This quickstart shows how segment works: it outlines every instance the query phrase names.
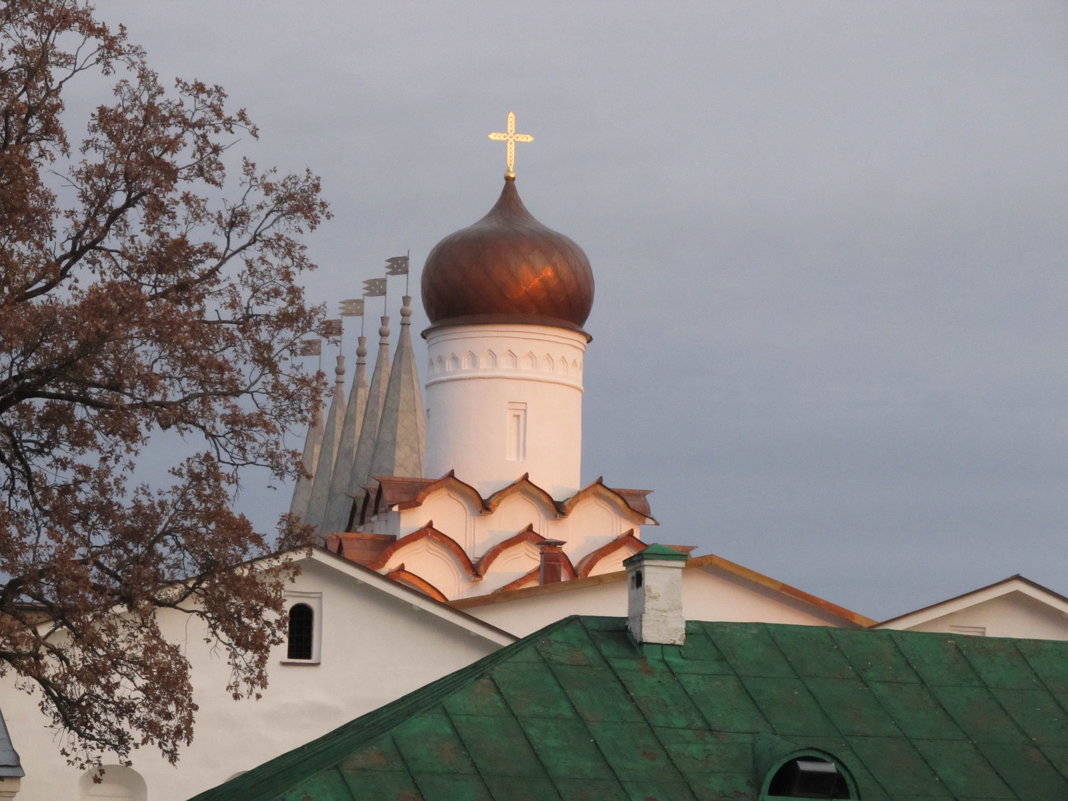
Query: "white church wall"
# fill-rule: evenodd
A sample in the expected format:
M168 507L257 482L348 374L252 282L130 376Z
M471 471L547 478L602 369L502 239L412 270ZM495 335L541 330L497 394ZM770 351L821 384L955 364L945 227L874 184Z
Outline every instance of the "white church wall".
M84 772L80 778L77 798L81 801L147 801L148 795L147 786L142 776L133 769L115 764L106 764L101 771L91 769Z
M998 582L921 608L875 624L874 628L965 634L981 636L1068 640L1068 598L1022 576L1016 575Z
M449 620L464 617L448 609L438 616L432 603L377 576L372 580L390 585L390 593L352 579L353 566L336 570L327 562L305 561L303 571L290 588L299 600L321 593L321 645L319 662L295 663L286 659L285 645L276 650L269 665L270 685L260 700L235 701L224 691L229 671L222 656L203 642L203 627L181 613L163 612L162 625L169 638L181 644L191 662L195 697L199 706L196 737L175 768L148 750L134 753L132 770L145 781L150 801L181 801L232 776L318 736L347 721L484 656L511 639L504 635L472 636L476 623L465 629ZM0 679L8 726L26 772L19 795L20 801L50 801L81 798L82 772L67 766L35 703L36 699L13 689L10 675Z
M449 598L456 597L461 593L464 585L471 577L465 573L455 554L441 543L431 538L423 538L396 552L384 565L382 572L387 574L391 571L402 567L406 570L417 575L431 584Z
M589 576L596 576L618 572L625 569L623 563L625 559L630 557L634 553L629 549L620 549L619 551L609 554L597 562L588 573Z
M560 536L568 543L563 549L576 565L583 556L607 544L629 530L634 529L635 535L640 538L639 526L622 515L618 507L614 507L601 498L586 497L579 500L566 519L568 536ZM632 554L628 552L612 561L613 567L607 568L600 566L595 570L599 573L622 570L622 559Z
M1068 639L1068 615L1047 603L1019 592L1013 592L940 615L913 625L901 626L892 625L887 627L916 631L971 634L981 636L1062 640Z
M378 514L366 525L360 529L371 533L392 536L398 538L402 537L409 533L422 527L428 521L424 518L420 524L412 525L410 530L406 530L403 517L397 513Z
M596 495L582 497L567 516L559 517L550 500L534 489L522 488L502 498L492 512L479 514L468 497L444 486L430 493L418 507L381 513L371 529L375 534L395 530L404 536L418 530L432 520L436 529L455 541L475 564L492 548L530 527L544 539L558 539L565 542L564 551L575 565L586 555L631 530L640 538L640 527L621 506ZM438 545L432 546L421 540L396 550L382 569L384 573L402 565L436 587L452 599L487 594L520 576L505 579L498 566L479 581L472 582L460 569L454 557ZM628 550L598 569L598 573L622 569L622 559L631 554ZM429 549L439 550L436 560L428 558Z
M485 496L509 484L524 473L558 499L569 496L579 488L581 461L582 362L587 339L583 334L565 329L538 325L501 324L451 327L429 331L426 400L431 412L427 430L426 475L439 477L451 469Z
M534 531L544 536L551 523L555 524L555 517L550 510L546 509L547 503L540 498L529 497L534 493L527 491L520 491L503 499L495 511L476 522L476 539L475 554L480 557L493 546L508 539L529 526L533 527ZM553 516L547 518L546 510Z
M540 551L533 543L525 542L506 549L498 558L494 559L477 587L473 589L480 595L493 592L522 577L540 565Z
M447 534L470 554L476 542L476 529L479 513L471 499L465 495L445 487L433 493L418 507L378 515L374 526L364 527L374 533L390 533L400 537L406 536L424 527L428 522L432 522L436 529ZM387 531L376 527L379 521L388 519L394 521L392 525L394 530Z
M626 583L622 576L608 584L598 584L588 579L542 586L533 590L520 590L510 593L511 598L494 598L477 605L464 605L464 611L490 624L504 629L520 637L525 636L555 621L573 614L621 616L626 615ZM477 599L469 599L474 604Z
M474 597L460 604L461 608L476 617L519 636L524 636L563 617L574 614L625 617L627 613L627 588L624 572L616 572L573 581L513 592L510 598L487 598L481 603ZM683 569L683 613L688 620L784 623L788 624L841 626L847 624L841 618L787 596L717 570L690 567Z
M683 608L687 619L714 621L747 622L764 622L784 624L835 626L845 625L842 618L830 612L714 567L689 567L684 571L683 594Z

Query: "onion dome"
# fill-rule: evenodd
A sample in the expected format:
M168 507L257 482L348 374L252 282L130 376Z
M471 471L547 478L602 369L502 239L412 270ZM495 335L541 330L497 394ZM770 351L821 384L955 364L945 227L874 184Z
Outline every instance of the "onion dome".
M593 276L586 254L573 240L544 226L532 216L521 201L513 177L506 177L504 188L494 207L479 221L446 237L437 244L428 255L422 275L421 292L424 307L432 326L490 323L531 323L581 330L591 310L594 292Z

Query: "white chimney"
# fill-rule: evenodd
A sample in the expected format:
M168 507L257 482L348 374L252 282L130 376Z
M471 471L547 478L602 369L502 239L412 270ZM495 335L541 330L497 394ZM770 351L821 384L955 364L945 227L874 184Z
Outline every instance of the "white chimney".
M655 543L624 561L628 576L628 628L633 638L640 644L645 643L682 645L685 638L685 621L682 608L682 570L688 558L686 554Z

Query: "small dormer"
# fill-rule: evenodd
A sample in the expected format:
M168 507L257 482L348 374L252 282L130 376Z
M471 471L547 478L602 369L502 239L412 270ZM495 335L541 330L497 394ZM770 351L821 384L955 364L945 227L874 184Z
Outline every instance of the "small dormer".
M760 789L759 801L799 801L803 799L833 799L846 801L860 798L854 779L840 759L819 749L799 748L794 744L773 735L759 735L755 743L756 755L757 782Z

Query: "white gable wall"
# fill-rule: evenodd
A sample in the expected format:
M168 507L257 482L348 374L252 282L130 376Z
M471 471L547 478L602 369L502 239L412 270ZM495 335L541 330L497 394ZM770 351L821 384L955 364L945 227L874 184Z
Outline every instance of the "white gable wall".
M521 542L512 547L505 550L493 562L483 579L478 586L479 594L484 594L493 592L526 575L540 566L540 550L531 542Z
M683 571L683 613L687 620L783 623L787 624L845 626L842 618L718 569L686 567ZM516 591L510 600L488 599L486 603L475 605L475 599L462 607L469 614L519 636L524 636L563 617L575 614L627 617L627 590L624 572L588 579L566 582L530 591Z
M427 580L447 597L451 598L457 596L466 582L470 581L470 577L462 568L454 553L437 540L428 537L419 540L400 550L388 560L382 569L385 574L400 567Z
M577 563L585 555L607 544L629 530L634 529L635 534L640 539L640 530L638 524L630 520L621 513L620 509L602 498L587 496L578 501L568 516L569 528L572 537L564 549L573 562Z
M573 614L625 616L626 598L625 581L621 580L606 584L593 584L583 581L581 587L573 581L550 585L552 592L541 590L529 596L525 590L513 591L511 600L492 602L474 606L465 606L464 611L495 626L502 628L520 637L525 636L555 621ZM556 591L557 586L564 591Z
M546 510L547 503L540 497L535 498L533 490L520 490L502 499L499 505L491 515L487 515L479 533L479 541L476 546L479 553L483 552L530 526L538 533L544 535L548 524L556 518L553 510Z
M964 633L996 637L1068 640L1068 614L1058 608L1022 592L1010 592L995 598L960 608L906 626L890 625L885 627L927 632Z
M270 685L260 700L235 701L224 691L229 672L222 654L214 654L203 640L201 625L180 613L161 612L164 630L172 640L182 644L191 663L195 696L199 706L196 740L184 751L177 769L149 751L135 752L132 769L146 781L150 801L180 801L322 734L489 653L512 639L488 629L480 636L477 623L463 627L449 621L465 617L447 608L438 614L437 605L374 575L371 580L388 586L391 593L353 580L351 566L335 569L330 558L303 561L303 571L291 587L297 601L321 595L321 656L319 664L287 663L283 645L270 662ZM18 801L74 801L82 797L79 783L82 773L67 767L32 698L13 689L10 675L0 680L7 719L26 773Z
M687 619L696 620L742 622L765 622L783 624L832 626L838 627L847 625L843 618L829 611L735 575L726 570L711 566L684 569L683 596L684 613Z

